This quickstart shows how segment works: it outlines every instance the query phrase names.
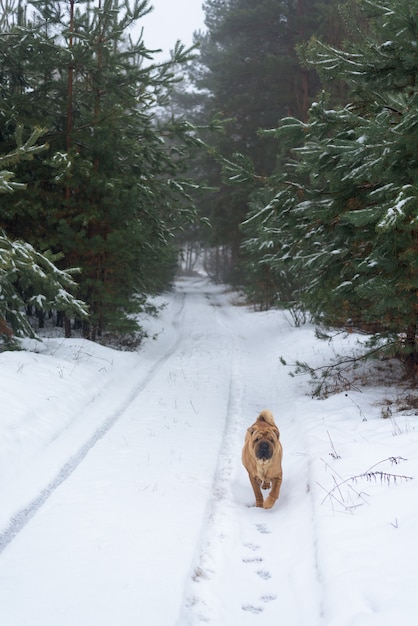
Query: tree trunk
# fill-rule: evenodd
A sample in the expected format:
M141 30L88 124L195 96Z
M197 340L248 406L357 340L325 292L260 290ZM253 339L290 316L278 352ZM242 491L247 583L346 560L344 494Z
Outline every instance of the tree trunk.
M410 376L415 377L417 373L418 369L418 357L417 334L417 324L414 322L409 325L407 329L405 341L406 355L405 361L407 370Z
M71 321L65 314L64 319L65 338L70 338L71 336Z

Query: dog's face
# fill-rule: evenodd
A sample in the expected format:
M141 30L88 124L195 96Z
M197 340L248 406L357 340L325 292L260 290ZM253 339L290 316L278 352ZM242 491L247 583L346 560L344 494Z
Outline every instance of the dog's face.
M270 460L273 457L279 441L279 433L278 429L266 424L262 426L255 425L249 428L248 432L250 436L250 442L254 455L257 460L264 461Z

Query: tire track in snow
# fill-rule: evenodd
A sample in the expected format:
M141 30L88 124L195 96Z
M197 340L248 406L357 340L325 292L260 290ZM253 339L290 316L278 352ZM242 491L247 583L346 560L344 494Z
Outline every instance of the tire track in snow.
M181 293L178 298L179 302L178 308L173 316L172 325L177 332L175 340L165 353L158 359L140 382L136 384L117 410L111 414L77 451L74 455L72 455L51 480L32 500L13 515L5 528L0 534L0 555L40 509L54 492L68 479L98 442L107 434L137 397L148 385L166 361L175 353L185 334L185 328L181 323L187 293ZM96 395L90 404L100 397Z
M323 623L325 614L325 599L323 583L323 578L320 566L320 558L318 538L317 523L316 506L312 481L312 458L309 449L306 434L303 435L303 443L307 460L306 467L307 481L306 485L307 497L309 500L312 543L312 551L313 563L318 589L320 590L318 606L319 612L319 620Z
M190 579L186 587L177 626L191 626L198 623L212 621L217 622L216 616L217 604L216 592L211 588L210 582L222 565L223 557L223 545L231 531L232 522L235 517L235 505L231 487L233 472L236 464L237 450L241 451L241 426L240 419L242 412L243 386L241 367L241 354L236 336L220 317L226 313L220 306L219 300L207 293L208 300L215 310L215 317L219 325L226 329L232 340L232 352L230 375L229 393L223 437L212 486L212 496L209 502L195 561L192 565ZM197 583L199 587L199 593L195 593Z

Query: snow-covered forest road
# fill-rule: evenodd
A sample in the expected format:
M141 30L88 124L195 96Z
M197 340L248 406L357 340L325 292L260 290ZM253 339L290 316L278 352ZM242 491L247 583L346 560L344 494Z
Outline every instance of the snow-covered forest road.
M247 625L326 626L389 624L396 614L391 597L408 598L409 608L418 608L413 591L417 576L404 564L405 579L399 587L393 575L381 581L381 572L398 559L399 546L388 541L402 515L402 499L396 500L396 510L384 512L384 529L375 529L376 511L364 519L320 505L325 495L318 483L328 472L330 489L335 485L331 441L345 453L337 471L354 473L353 464L362 458L348 452L347 437L363 446L373 435L376 460L396 454L386 442L388 421L377 418L364 422L352 402L341 408L335 399L327 409L340 420L320 425L328 418L318 402L309 399L305 382L290 377L278 358L306 358L318 352L310 326L294 330L281 312L253 313L249 308L232 304L235 295L201 277L179 280L159 318L148 322L157 340L147 339L136 353L121 353L81 340L48 339L36 352L0 354L0 371L9 372L9 381L2 378L9 425L0 430L2 510L0 514L0 623L5 626L185 626L209 623L218 626ZM245 431L264 407L273 410L284 446L284 479L280 499L272 510L255 509L253 492L240 459ZM406 457L417 438L412 429L398 447ZM400 482L391 492L410 500L412 482ZM305 414L314 401L318 408L311 410L308 426ZM373 558L363 563L364 545ZM386 553L379 554L379 544L384 538ZM378 485L372 485L378 501L381 496ZM372 466L373 445L366 452ZM405 464L404 474L417 467ZM328 455L328 465L319 459Z

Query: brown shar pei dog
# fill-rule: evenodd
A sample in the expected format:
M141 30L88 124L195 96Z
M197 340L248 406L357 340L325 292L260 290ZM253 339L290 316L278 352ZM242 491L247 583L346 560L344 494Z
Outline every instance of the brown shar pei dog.
M282 446L279 439L280 435L272 414L269 410L263 410L253 425L248 428L242 453L242 462L248 472L250 481L253 488L256 500L256 506L268 509L272 508L278 498L282 481ZM272 489L264 502L261 489Z

